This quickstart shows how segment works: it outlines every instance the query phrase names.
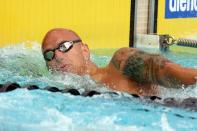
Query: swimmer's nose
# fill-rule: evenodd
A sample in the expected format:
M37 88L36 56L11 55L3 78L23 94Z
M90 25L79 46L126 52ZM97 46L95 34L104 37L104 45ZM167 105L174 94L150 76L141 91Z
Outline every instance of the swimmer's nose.
M62 52L58 50L56 50L55 53L54 59L57 63L61 63L63 61L64 57L63 52Z

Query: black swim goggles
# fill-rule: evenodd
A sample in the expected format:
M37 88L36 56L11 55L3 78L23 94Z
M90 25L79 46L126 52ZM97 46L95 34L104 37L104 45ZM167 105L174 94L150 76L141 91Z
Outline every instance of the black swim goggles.
M72 50L73 44L80 42L82 42L82 40L78 39L80 40L68 41L64 41L58 44L60 45L56 48L52 50L47 50L43 53L44 57L44 58L46 61L50 61L54 58L55 54L55 50L58 50L65 53L66 52L68 52L71 48Z

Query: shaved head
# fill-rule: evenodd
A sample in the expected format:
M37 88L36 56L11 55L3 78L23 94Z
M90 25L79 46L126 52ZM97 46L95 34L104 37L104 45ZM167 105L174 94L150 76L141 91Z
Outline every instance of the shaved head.
M56 29L52 29L47 32L42 42L42 50L46 50L44 49L49 45L56 45L61 42L63 41L67 41L65 40L69 41L81 39L74 31L68 29L60 28L54 28Z
M90 60L90 52L88 46L82 42L80 37L73 31L68 29L60 28L56 28L47 32L43 40L42 45L42 52L47 66L50 70L54 71L69 72L77 74L85 74L86 72L86 66L88 62L92 62ZM65 41L75 41L75 43L74 43L68 47L66 47L65 43ZM64 51L60 50L60 46L63 46L61 45L65 46L64 49L68 49ZM49 57L52 59L45 59ZM62 43L63 41L63 45Z

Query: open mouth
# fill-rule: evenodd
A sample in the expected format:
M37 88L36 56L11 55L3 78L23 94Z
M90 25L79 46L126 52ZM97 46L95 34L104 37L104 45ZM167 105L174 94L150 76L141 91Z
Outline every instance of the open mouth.
M71 65L67 64L63 64L65 65L60 66L60 70L62 71L66 71L70 72L72 68L71 69Z
M60 68L62 69L67 68L70 66L66 64L64 66L63 64Z

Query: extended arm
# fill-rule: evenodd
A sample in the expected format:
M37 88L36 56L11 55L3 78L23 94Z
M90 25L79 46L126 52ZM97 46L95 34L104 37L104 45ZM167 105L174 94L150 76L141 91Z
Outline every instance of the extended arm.
M184 85L186 86L190 85L195 84L197 75L197 69L185 68L177 64L172 62L158 54L151 54L135 49L130 49L126 48L118 51L116 53L112 59L112 63L114 64L117 69L121 70L123 74L128 76L140 83L151 83L161 85L170 88L180 88Z
M130 77L136 81L140 83L151 83L161 85L170 88L180 88L184 85L186 86L190 85L195 84L197 75L197 69L185 68L175 63L174 63L163 57L161 55L151 54L138 50L136 50L133 54L128 56L126 60L124 61L124 65L122 70L124 75L126 75Z
M189 68L185 68L175 63L170 62L166 62L164 68L160 70L159 74L158 72L158 76L161 80L163 79L170 78L174 79L173 78L179 81L183 85L187 85L185 86L195 84L197 80L197 70L195 69Z

